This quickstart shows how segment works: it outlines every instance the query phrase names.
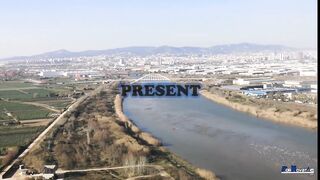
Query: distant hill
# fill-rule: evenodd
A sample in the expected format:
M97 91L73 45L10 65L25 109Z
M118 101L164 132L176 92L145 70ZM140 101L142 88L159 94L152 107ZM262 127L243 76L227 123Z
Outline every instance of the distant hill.
M264 45L248 43L241 43L239 44L218 45L206 48L198 47L183 47L161 46L157 47L145 46L140 46L119 48L102 50L90 50L77 52L73 52L63 49L59 50L31 56L20 56L1 59L4 60L33 59L48 58L78 57L85 56L110 55L121 55L119 54L128 55L136 55L143 56L147 55L164 54L173 54L177 55L190 54L225 54L234 53L249 52L272 51L281 51L296 50L293 48L280 45Z

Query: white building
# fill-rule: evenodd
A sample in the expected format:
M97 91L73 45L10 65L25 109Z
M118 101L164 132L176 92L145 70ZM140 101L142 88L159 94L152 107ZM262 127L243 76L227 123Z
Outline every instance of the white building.
M284 82L283 86L286 87L301 87L300 81L288 80L289 81L284 81Z
M317 74L317 72L316 71L308 70L302 70L301 72L300 70L300 74L299 72L300 76L316 76Z
M41 71L38 75L42 77L56 77L67 76L68 74L64 72L57 71L51 70L53 71Z
M248 78L246 79L240 78L233 80L233 84L238 85L243 85L258 84L270 83L273 80L270 78Z

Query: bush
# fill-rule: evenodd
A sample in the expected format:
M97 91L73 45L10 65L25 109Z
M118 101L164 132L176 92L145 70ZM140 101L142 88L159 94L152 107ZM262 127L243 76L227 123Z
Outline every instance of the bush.
M207 180L216 180L217 178L214 173L208 170L204 169L197 168L196 171L199 175L201 177Z

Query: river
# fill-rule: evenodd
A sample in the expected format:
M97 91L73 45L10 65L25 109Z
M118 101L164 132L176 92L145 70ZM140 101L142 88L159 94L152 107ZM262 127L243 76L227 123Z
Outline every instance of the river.
M314 168L317 173L317 133L314 131L261 119L234 110L213 102L203 97L193 98L137 98L129 97L124 100L124 111L127 116L143 130L151 133L162 141L167 148L184 159L199 167L206 168L213 171L223 180L244 180L257 179L261 180L296 179L317 179L316 175L296 174L280 174L281 166L285 165L289 167L294 164L299 168L305 168L307 167Z

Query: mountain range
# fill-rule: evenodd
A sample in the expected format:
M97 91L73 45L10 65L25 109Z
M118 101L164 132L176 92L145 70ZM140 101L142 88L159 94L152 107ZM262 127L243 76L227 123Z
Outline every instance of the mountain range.
M279 45L265 45L249 43L239 43L241 44L236 44L218 45L210 47L205 48L201 47L184 47L162 46L157 47L147 46L137 46L120 48L101 50L90 50L75 52L68 51L63 49L30 56L19 56L1 59L2 60L9 60L32 59L54 58L75 57L87 56L110 55L136 55L140 56L162 54L172 54L176 55L197 54L227 54L231 53L252 52L256 52L269 51L273 52L286 51L296 50L295 48Z

